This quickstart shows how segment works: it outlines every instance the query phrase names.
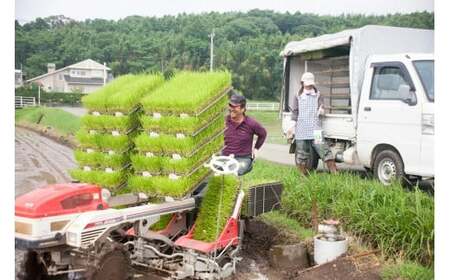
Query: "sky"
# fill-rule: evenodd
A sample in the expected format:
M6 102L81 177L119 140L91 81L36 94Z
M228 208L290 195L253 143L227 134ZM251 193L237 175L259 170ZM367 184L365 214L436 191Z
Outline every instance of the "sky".
M253 9L272 10L282 12L288 11L292 13L297 11L325 15L354 14L369 14L376 15L392 13L408 13L418 11L434 11L434 0L208 0L168 0L162 1L140 0L24 0L15 0L15 18L21 23L25 23L40 17L45 17L53 15L62 15L77 20L100 18L116 20L130 15L153 16L176 15L182 13L198 13L214 11L220 12L235 11L240 11L244 12Z

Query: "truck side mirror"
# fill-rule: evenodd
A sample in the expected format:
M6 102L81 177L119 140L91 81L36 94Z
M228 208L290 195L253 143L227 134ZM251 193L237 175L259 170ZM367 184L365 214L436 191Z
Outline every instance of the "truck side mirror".
M405 84L401 84L399 87L398 92L399 90L399 96L402 102L403 102L409 105L409 106L413 106L417 104L417 100L414 91L409 85Z

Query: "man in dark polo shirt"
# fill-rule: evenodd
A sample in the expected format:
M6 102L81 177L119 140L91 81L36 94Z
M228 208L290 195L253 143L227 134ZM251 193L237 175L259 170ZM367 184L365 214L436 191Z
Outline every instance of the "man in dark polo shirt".
M246 107L246 100L244 96L236 94L234 94L230 97L229 106L229 113L226 117L225 123L226 127L224 135L224 148L221 154L227 156L233 154L240 164L240 167L238 171L238 175L243 175L251 171L253 162L256 156L257 151L261 148L266 138L267 133L264 127L252 118L245 115ZM253 138L255 134L258 138L253 148Z

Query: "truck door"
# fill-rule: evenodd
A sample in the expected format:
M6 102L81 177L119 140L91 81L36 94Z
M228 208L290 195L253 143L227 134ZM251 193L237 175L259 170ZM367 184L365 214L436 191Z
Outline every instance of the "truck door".
M370 64L371 69L366 73L371 73L371 77L366 77L365 93L363 94L359 108L358 125L358 150L364 153L366 157L370 157L375 147L381 144L385 144L383 149L378 151L378 155L389 147L394 152L384 152L389 158L389 153L394 160L390 161L388 159L380 163L380 159L378 159L379 166L373 166L376 161L376 156L368 159L371 163L376 174L376 168L386 168L387 173L394 171L403 176L403 172L410 174L411 171L417 171L420 167L421 125L421 107L417 105L417 99L414 86L409 73L405 65L401 62L383 62ZM398 154L401 159L402 163L397 165L394 154ZM405 170L395 170L402 166Z

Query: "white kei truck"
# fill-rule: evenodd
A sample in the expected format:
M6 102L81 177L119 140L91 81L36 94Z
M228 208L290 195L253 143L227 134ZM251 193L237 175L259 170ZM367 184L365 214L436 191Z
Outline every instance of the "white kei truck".
M394 180L434 179L434 30L429 30L369 25L364 27L287 43L281 54L284 58L284 73L281 100L282 127L285 134L295 124L291 119L291 110L295 96L300 88L300 78L304 72L311 72L315 75L317 88L325 100L325 114L322 118L323 139L330 145L337 162L344 162L348 164L362 165L367 170L373 171L374 176L387 186ZM307 166L312 169L317 168L318 156L313 150L311 158Z

